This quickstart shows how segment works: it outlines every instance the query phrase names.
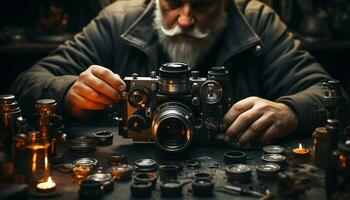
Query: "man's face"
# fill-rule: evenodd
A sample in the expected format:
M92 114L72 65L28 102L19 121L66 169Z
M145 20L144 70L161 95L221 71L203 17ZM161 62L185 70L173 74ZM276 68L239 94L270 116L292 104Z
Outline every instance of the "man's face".
M172 29L178 26L184 31L186 31L193 28L197 28L201 31L207 31L207 25L211 23L215 17L213 16L218 15L218 12L223 12L222 8L224 0L159 0L160 6L161 11L163 15L163 25L167 29Z
M226 25L227 19L224 3L228 0L156 0L156 6L154 24L155 29L158 31L159 40L164 49L169 55L172 61L184 62L190 64L193 68L198 62L210 49Z

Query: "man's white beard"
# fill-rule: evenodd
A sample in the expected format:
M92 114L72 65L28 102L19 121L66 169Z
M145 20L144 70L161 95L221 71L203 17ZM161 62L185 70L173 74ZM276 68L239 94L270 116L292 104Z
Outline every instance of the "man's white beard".
M198 63L205 55L210 49L214 44L218 37L222 32L226 26L227 22L227 15L223 8L216 17L207 25L208 29L204 32L201 31L196 27L188 33L183 33L180 27L176 27L172 29L166 29L163 25L163 16L160 9L159 0L156 0L156 6L154 22L154 28L157 30L160 44L161 44L165 52L167 52L171 60L172 61L188 63L191 68L195 67Z

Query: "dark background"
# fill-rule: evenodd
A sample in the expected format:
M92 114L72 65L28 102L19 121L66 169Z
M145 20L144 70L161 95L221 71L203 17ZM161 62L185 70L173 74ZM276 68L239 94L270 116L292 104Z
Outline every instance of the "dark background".
M70 38L89 22L104 7L114 0L2 0L0 4L0 65L1 69L0 78L0 93L10 93L10 86L13 82L18 74L31 66L41 58L47 55L65 40ZM348 62L350 55L350 1L345 0L262 0L271 5L281 16L284 22L288 24L289 28L302 43L303 48L310 51L335 79L341 80L346 90L350 93L350 77L347 73Z

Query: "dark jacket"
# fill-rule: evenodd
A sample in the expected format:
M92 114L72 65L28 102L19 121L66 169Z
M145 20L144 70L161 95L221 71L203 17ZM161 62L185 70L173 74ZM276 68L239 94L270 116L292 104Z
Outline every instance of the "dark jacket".
M309 53L300 49L300 43L292 38L286 27L274 11L266 5L257 1L251 1L247 4L242 1L233 1L228 11L228 25L222 36L203 61L197 66L202 72L215 65L223 65L229 70L232 87L231 91L233 100L237 101L250 96L257 96L289 105L297 115L302 132L311 133L312 129L324 122L324 116L322 98L324 91L321 83L331 78ZM79 74L94 64L106 67L123 77L136 73L145 76L149 76L149 71L157 68L164 61L158 41L156 32L153 28L154 1L147 3L142 0L119 0L105 9L78 34L73 39L60 46L49 56L41 60L18 78L13 87L16 94L25 109L33 108L34 101L40 97L43 88L51 90L60 106L59 111L62 112L62 102L66 93Z

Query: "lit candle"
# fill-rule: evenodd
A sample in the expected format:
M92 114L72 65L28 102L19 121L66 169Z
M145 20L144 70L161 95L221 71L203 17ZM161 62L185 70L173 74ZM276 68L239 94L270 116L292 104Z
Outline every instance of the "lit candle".
M37 184L36 189L38 190L36 191L43 192L50 192L54 191L56 187L56 183L54 182L53 181L51 177L52 176L50 176L47 181L48 182L44 182Z
M310 151L308 150L310 149L304 148L303 147L301 143L299 143L299 148L297 148L293 149L293 152L295 156L302 157L307 157Z

